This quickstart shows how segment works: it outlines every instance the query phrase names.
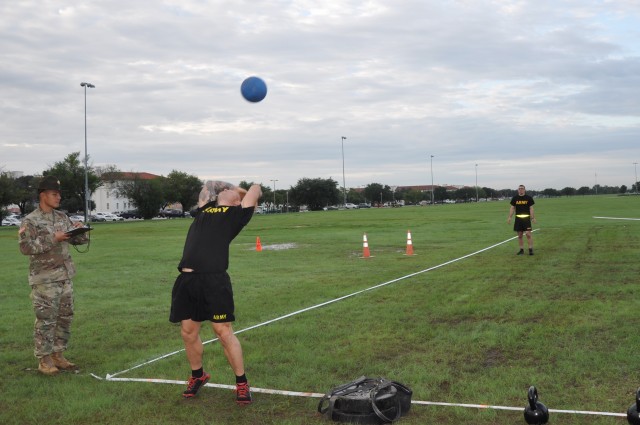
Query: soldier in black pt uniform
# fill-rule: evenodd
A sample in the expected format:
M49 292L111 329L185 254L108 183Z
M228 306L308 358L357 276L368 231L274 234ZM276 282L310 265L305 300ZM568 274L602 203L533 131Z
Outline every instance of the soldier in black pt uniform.
M240 343L233 331L232 323L235 319L233 293L230 279L227 273L229 262L229 246L232 241L252 218L255 207L262 193L260 185L252 185L248 191L225 182L207 181L203 187L199 197L197 213L188 231L182 258L178 266L179 274L173 288L170 321L181 324L181 332L192 375L183 394L183 398L192 398L212 376L203 370L203 345L199 335L202 321L210 321L214 332L223 346L224 353L236 377L236 403L247 404L252 402L250 388L245 374L242 350Z
M529 255L533 255L532 221L534 224L536 221L534 214L534 199L530 196L526 194L526 190L524 185L520 185L518 188L518 194L511 199L510 204L511 205L507 221L509 224L515 212L514 230L518 236L519 250L516 255L523 255L524 253L523 234L525 234L528 242L528 249Z

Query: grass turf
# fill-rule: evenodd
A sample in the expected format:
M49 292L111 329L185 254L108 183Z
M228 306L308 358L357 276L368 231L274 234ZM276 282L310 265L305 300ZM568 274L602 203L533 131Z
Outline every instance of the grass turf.
M541 399L549 408L622 412L635 400L635 391L640 383L637 322L638 260L640 252L640 221L601 220L593 216L639 217L640 197L593 196L536 200L535 256L516 257L517 244L514 240L448 265L239 334L251 385L257 387L321 393L361 375L384 376L411 386L414 400L525 406L527 387L537 385ZM256 403L244 408L236 407L230 390L204 388L195 400L181 400L182 385L97 381L90 373L105 377L183 348L178 327L167 322L171 288L190 219L173 220L96 224L89 253L73 255L79 272L75 278L76 314L68 357L82 367L80 373L46 377L38 374L32 352L32 314L27 281L28 260L17 251L16 228L0 228L0 264L3 271L0 334L1 399L0 423L107 424L237 423L244 424L303 424L327 422L315 412L318 399L255 394ZM457 259L515 236L506 221L507 202L486 203L256 216L232 244L230 273L234 285L238 330ZM425 406L414 406L401 423L478 424L524 423L520 412ZM119 375L123 377L186 380L190 372L183 352ZM211 383L232 384L234 379L218 343L205 346L205 368L213 374ZM550 422L568 424L616 424L624 419L599 416L552 414ZM372 258L362 260L362 234L367 232ZM411 230L415 256L404 256L407 230ZM260 236L264 252L255 252L255 239ZM209 328L203 327L202 340L214 338Z

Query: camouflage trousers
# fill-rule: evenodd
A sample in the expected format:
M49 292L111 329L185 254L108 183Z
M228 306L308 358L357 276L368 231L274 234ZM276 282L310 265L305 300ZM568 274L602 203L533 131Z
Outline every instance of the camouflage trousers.
M52 282L32 285L31 298L35 314L34 335L34 355L38 358L57 352L65 351L69 340L74 307L73 298L73 284L71 280Z

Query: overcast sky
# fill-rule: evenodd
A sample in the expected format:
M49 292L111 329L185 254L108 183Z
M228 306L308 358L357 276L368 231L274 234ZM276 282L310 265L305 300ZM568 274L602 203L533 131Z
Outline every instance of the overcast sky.
M376 183L391 185L431 184L431 170L435 184L476 185L489 187L499 189L525 184L530 189L633 184L640 156L640 2L636 0L298 0L36 1L22 0L0 2L0 169L28 174L40 173L73 151L84 153L84 92L81 81L96 85L86 93L88 154L93 165L166 175L174 169L206 179L250 180L283 190L304 177L343 180L342 136L344 140L344 168L347 188ZM268 95L262 103L250 104L239 95L241 82L253 74L266 80Z

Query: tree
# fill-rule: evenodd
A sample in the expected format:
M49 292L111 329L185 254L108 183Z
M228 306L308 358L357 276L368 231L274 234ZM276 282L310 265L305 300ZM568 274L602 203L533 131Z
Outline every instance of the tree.
M448 192L446 188L446 187L441 186L437 186L433 188L434 192L434 203L438 203L438 202L442 203L445 199L450 199Z
M15 179L16 193L16 197L14 201L19 207L21 214L27 214L34 210L38 202L37 191L37 186L38 178L28 175L30 176L22 176Z
M16 192L15 179L8 173L4 172L0 172L0 219L4 218L5 207L15 202L16 198Z
M586 195L590 193L590 188L586 186L583 186L579 188L576 193L579 195Z
M328 205L332 205L338 203L340 198L340 190L337 188L338 182L330 178L326 179L317 178L313 179L307 178L302 178L297 182L296 186L292 187L290 191L290 200L299 205L306 205L311 210L319 210Z
M466 202L473 200L475 201L476 196L476 192L475 188L469 187L462 187L464 188L457 189L454 193L454 198L456 199L463 200Z
M165 203L165 178L161 177L150 179L141 179L139 175L135 174L133 179L121 181L118 188L119 195L129 198L137 209L139 214L145 219L150 219L158 215L159 211Z
M497 191L493 189L486 187L482 187L481 189L481 193L485 192L484 193L486 198L495 199L499 197Z
M571 187L565 187L559 192L564 196L574 196L577 192L577 190L575 188Z
M409 204L417 204L424 199L428 192L423 192L419 190L415 189L412 189L398 192L397 198L402 199ZM430 197L430 192L429 195Z
M244 180L237 185L241 188L247 190L253 185L253 182L248 182Z
M197 177L180 171L172 170L167 177L165 183L165 201L172 202L180 202L184 211L188 211L198 203L198 196L202 188L203 182Z
M43 172L43 176L53 175L59 179L61 183L61 199L60 209L68 211L84 211L85 201L85 169L79 160L80 152L73 152L68 155L61 161L55 163L53 167ZM89 196L102 184L100 179L90 167L87 172L88 182ZM94 206L91 200L90 211Z
M544 195L548 197L558 197L560 196L560 192L558 190L551 188L547 188L542 191L543 195Z
M364 193L353 188L351 188L347 193L347 197L349 201L355 204L365 203L366 199Z
M366 198L371 200L372 203L381 203L388 202L393 200L393 193L389 185L383 185L379 183L371 183L365 187L364 192Z

